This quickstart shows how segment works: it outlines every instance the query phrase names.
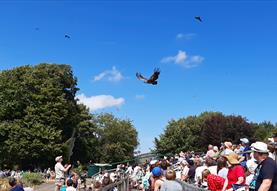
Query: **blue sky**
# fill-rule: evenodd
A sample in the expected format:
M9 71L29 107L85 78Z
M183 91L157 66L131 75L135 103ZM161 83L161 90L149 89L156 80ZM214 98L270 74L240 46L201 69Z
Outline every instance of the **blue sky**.
M167 123L170 119L200 114L205 111L220 111L226 114L239 114L246 117L251 121L260 122L265 120L276 123L277 103L277 57L277 21L277 1L163 1L77 1L39 1L25 1L0 2L0 70L7 69L27 64L36 64L44 62L64 64L70 64L75 74L78 78L79 98L90 107L92 113L111 112L121 118L128 118L132 120L139 133L140 144L139 149L144 152L153 146L154 137L162 133ZM136 79L135 73L139 72L148 77L156 66L162 71L157 86L146 85ZM197 22L193 16L202 16L203 23ZM71 39L64 38L65 34L71 35Z

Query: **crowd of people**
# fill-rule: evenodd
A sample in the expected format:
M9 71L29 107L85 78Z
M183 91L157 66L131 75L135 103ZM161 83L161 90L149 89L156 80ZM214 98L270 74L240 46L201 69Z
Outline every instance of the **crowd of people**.
M251 144L247 138L240 139L240 144L234 144L230 142L224 142L219 149L217 146L209 145L208 150L205 154L190 152L181 152L173 156L147 162L137 165L127 167L123 165L123 170L130 175L131 182L130 187L145 191L174 191L185 190L183 182L194 185L201 188L213 191L241 191L245 190L254 191L277 191L277 160L276 156L277 146L277 133L268 143L260 142L255 142ZM96 181L97 189L104 185L101 181ZM109 176L106 172L105 177L112 179L112 174Z
M103 171L93 178L91 185L87 186L82 190L95 191L100 191L105 187L120 180L128 175L130 181L129 188L145 191L185 191L185 185L193 185L200 188L215 191L277 191L277 133L267 142L256 142L252 143L246 138L241 138L239 144L234 144L227 141L222 143L220 147L212 145L208 145L207 153L198 153L191 151L181 152L172 156L165 156L159 159L152 159L139 164L132 165L124 164L118 165L116 170L111 172L107 171ZM71 169L71 164L62 165L63 159L61 155L56 158L55 172L49 169L44 173L46 180L54 176L55 184L55 191L75 191L79 190L82 183L82 177ZM0 171L0 177L10 177L9 182L12 191L20 191L24 190L20 184L15 180L21 178L22 171ZM116 187L109 189L109 191L117 191ZM83 182L84 186L87 183Z
M236 190L265 191L277 191L277 160L276 156L277 146L277 133L268 143L260 142L255 142L251 144L247 138L240 139L241 143L237 145L227 142L222 143L221 148L209 144L207 154L197 154L193 152L181 152L173 157L165 157L160 160L153 160L147 163L137 166L132 169L128 169L132 181L131 185L136 186L138 189L146 191L173 191L184 190L182 182L187 182L188 184L192 184L198 187L213 191L232 191Z

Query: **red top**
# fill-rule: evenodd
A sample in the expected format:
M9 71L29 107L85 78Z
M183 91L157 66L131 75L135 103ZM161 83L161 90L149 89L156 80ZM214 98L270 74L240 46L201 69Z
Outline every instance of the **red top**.
M211 174L209 174L207 178L208 188L209 190L214 191L221 191L224 185L225 179L219 176Z
M243 177L244 179L244 181L240 184L244 184L245 182L245 176L244 169L241 165L237 165L232 168L229 168L228 175L227 173L228 184L227 189L232 188L232 184L236 184L236 181L237 183L239 177Z

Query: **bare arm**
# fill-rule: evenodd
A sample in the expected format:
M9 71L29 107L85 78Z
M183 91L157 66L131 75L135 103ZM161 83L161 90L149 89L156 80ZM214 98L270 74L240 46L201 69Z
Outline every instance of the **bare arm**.
M162 181L158 180L155 182L154 189L154 191L159 191L160 188L162 183L160 182Z
M244 180L244 177L238 177L238 182L237 180L236 184L242 184Z
M264 179L258 190L259 191L268 191L269 190L272 183L272 179Z
M68 165L64 170L64 172L67 172L71 166L72 165Z
M222 191L225 191L228 185L228 179L226 177L223 188L222 187Z

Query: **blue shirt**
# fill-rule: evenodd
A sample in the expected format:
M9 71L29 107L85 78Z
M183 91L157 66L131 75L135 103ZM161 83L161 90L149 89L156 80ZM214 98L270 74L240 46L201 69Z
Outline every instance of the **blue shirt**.
M9 191L24 191L24 189L20 186L16 186Z

